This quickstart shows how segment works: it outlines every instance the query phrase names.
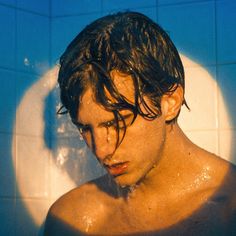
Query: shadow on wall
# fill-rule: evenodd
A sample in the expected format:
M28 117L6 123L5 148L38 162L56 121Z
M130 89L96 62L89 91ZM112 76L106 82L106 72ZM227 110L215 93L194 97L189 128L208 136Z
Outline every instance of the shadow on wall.
M105 171L101 166L88 148L82 137L79 133L77 129L72 123L68 114L61 115L57 115L57 111L60 107L59 94L59 90L56 86L49 94L45 100L45 105L44 118L45 124L44 135L44 139L46 147L52 152L52 158L55 165L58 169L65 170L68 174L70 179L74 182L75 186L78 186L87 181L105 173ZM51 109L55 108L52 113Z

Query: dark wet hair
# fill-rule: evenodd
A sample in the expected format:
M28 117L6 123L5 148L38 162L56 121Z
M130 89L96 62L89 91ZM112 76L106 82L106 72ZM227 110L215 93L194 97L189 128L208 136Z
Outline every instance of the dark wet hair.
M69 45L60 59L60 68L58 80L61 91L61 100L65 112L60 110L61 113L69 112L73 122L76 123L80 98L90 86L93 90L95 100L107 110L113 112L116 121L123 120L120 111L126 109L131 111L134 115L134 120L139 115L151 120L161 115L161 108L160 104L161 98L164 94L172 93L180 84L184 89L184 69L179 55L176 48L167 34L161 27L143 14L135 12L125 12L106 16L94 21L82 30ZM133 103L127 100L118 90L110 77L111 70L117 70L126 74L131 75L133 81L135 98ZM150 106L144 101L144 96L148 97L152 105ZM177 121L177 117L172 120ZM186 104L185 99L182 103ZM111 97L109 97L107 90Z

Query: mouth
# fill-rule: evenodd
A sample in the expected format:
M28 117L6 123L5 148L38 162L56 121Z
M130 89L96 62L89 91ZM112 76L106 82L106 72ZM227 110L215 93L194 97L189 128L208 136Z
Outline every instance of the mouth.
M128 162L122 162L124 163L120 163L111 165L105 165L105 166L109 173L113 176L117 176L125 173L128 167Z

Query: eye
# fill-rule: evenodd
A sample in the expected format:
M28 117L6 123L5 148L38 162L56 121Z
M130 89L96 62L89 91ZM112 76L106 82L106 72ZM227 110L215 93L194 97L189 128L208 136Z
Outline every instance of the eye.
M104 127L108 128L112 128L117 129L117 127L120 129L124 129L126 125L125 124L125 119L124 122L121 118L120 120L119 118L118 123L114 120L108 121L104 123Z
M113 119L112 121L105 122L104 126L107 128L112 127L116 127L116 123Z

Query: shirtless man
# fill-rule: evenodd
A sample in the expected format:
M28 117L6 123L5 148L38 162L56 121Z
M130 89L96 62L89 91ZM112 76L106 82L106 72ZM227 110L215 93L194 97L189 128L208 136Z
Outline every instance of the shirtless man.
M158 25L145 16L138 13L129 12L106 16L88 25L70 44L61 58L60 62L59 81L61 92L61 102L86 142L102 165L107 169L108 174L75 189L67 193L54 203L50 209L45 224L45 235L55 236L86 235L205 235L236 235L236 222L235 167L226 161L202 149L194 144L187 138L178 125L177 118L183 104L187 106L184 97L184 71L178 52L168 36Z

